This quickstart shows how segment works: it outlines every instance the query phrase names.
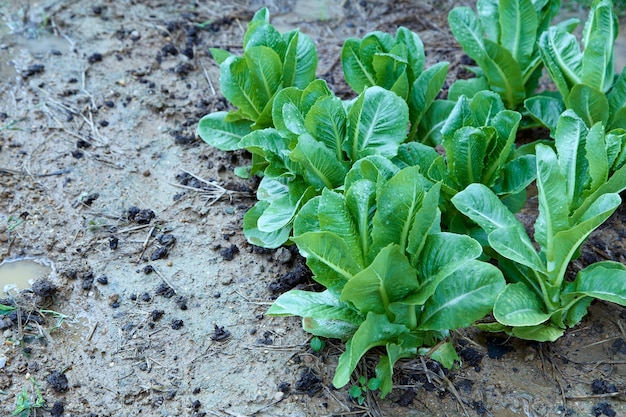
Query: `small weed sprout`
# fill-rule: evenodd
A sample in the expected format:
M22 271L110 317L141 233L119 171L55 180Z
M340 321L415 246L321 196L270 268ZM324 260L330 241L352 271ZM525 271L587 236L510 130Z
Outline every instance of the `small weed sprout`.
M20 217L21 218L17 218L13 216L10 216L7 220L7 236L9 241L11 241L11 233L24 222L24 219Z
M349 391L350 397L356 400L359 405L363 405L368 391L373 391L377 390L380 386L380 380L377 378L372 378L368 379L366 376L362 375L359 378L358 384L352 386Z
M0 131L7 130L19 130L23 131L24 129L18 127L17 124L23 120L23 119L18 120L14 119L12 119L12 120L5 124L1 126L0 127Z
M16 406L11 416L26 417L30 416L33 412L36 409L45 407L45 401L41 393L40 387L37 381L31 376L30 381L34 395L30 394L27 388L25 388L16 396Z
M324 349L325 345L324 341L318 337L313 337L310 342L310 346L313 351L317 353Z

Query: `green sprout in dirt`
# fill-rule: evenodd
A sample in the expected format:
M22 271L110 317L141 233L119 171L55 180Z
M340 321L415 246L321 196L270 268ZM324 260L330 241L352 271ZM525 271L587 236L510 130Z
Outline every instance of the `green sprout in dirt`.
M60 328L62 328L61 327L63 323L69 316L63 314L53 310L41 309L38 311L42 314L47 314L52 316L56 318L57 320L54 326L50 328L50 332L52 332Z
M358 384L352 386L349 391L350 397L356 400L359 405L363 405L368 391L373 391L377 390L380 386L380 380L377 378L372 378L368 379L366 376L362 375L359 378Z
M7 245L6 256L10 255L11 248L15 240L12 236L12 232L18 228L27 218L27 213L24 213L18 217L10 216L7 220L7 228L6 228L8 247Z
M12 232L24 222L24 218L20 216L21 217L17 218L13 216L9 216L7 220L7 232L9 242L11 239L11 232Z
M310 342L310 346L313 351L317 353L324 349L325 345L325 341L321 339L318 337L313 337Z
M5 124L1 126L0 127L0 132L6 130L23 130L23 129L16 126L19 122L23 120L23 119L18 120L14 119L12 119L12 120Z
M57 319L55 324L50 328L48 332L51 333L60 328L65 320L70 317L59 312L53 310L43 309L38 309L37 312L42 315L48 315L53 317ZM4 315L8 315L17 310L18 308L10 305L0 304L0 316ZM22 346L25 339L21 338L23 339L14 342ZM41 336L41 331L39 335Z
M26 387L16 396L16 406L11 416L28 417L32 414L36 414L36 410L45 407L45 401L41 393L41 390L38 382L31 376L30 381L32 388L32 395Z
M2 304L0 304L0 315L7 315L9 314L16 309L15 307Z

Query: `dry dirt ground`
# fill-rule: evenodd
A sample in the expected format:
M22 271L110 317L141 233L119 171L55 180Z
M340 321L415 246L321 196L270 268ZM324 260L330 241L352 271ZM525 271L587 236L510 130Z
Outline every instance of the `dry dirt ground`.
M239 51L246 23L259 7L269 6L274 24L283 31L297 27L314 38L320 55L319 73L339 94L350 95L341 75L339 56L342 40L377 29L393 32L399 24L418 32L426 46L429 64L445 59L451 62L450 80L468 75L461 65L465 59L447 30L446 15L453 2L394 1L262 1L60 0L28 1L0 1L0 259L35 258L49 268L28 292L0 294L1 304L19 308L0 318L0 415L7 417L24 405L36 416L313 416L336 415L413 416L626 416L626 313L622 307L597 302L583 323L554 344L534 344L469 330L455 334L464 363L449 373L419 359L403 363L397 368L396 390L383 401L371 394L362 407L350 400L346 389L336 390L329 384L343 345L330 341L321 353L312 352L297 319L265 317L265 311L278 294L294 286L310 286L306 268L294 249L263 250L247 244L241 233L242 215L254 202L255 182L236 178L231 170L247 161L244 153L226 154L209 147L195 135L196 123L205 113L228 108L219 91L218 68L208 55L209 46ZM624 260L625 213L621 210L586 246L576 268L598 259Z

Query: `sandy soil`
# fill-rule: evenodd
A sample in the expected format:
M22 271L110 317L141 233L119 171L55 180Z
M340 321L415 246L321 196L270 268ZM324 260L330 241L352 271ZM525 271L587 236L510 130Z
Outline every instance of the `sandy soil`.
M372 394L361 407L349 399L347 390L335 390L329 382L343 345L329 342L321 354L312 351L297 319L269 318L263 314L278 294L294 286L310 286L307 271L296 251L285 248L269 251L249 245L241 233L242 216L254 203L255 181L236 178L231 170L247 161L244 153L226 154L206 146L195 134L197 120L207 113L228 108L219 91L219 69L207 54L210 46L238 51L247 21L257 9L267 4L280 31L297 27L314 38L320 55L318 73L340 94L351 94L342 79L338 56L343 39L378 29L393 32L399 24L418 32L426 46L429 64L445 59L451 62L450 80L468 75L462 67L463 55L447 30L446 15L453 2L344 2L342 7L323 1L229 2L44 0L39 2L0 1L0 259L34 258L48 263L49 269L31 290L1 296L1 304L17 306L19 314L0 316L0 415L11 415L19 404L31 404L31 415L74 416L306 416L338 415L411 416L555 416L626 415L623 393L626 388L626 314L622 307L597 302L583 323L554 344L534 344L469 330L455 334L464 364L448 374L420 359L402 363L397 370L396 390L384 401ZM625 213L621 210L585 247L577 268L598 259L624 260ZM372 371L370 359L360 372ZM38 389L46 404L36 403Z

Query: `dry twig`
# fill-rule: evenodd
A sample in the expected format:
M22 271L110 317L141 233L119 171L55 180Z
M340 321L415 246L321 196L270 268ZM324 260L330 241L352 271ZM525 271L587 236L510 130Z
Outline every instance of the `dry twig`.
M228 196L230 202L236 199L247 198L252 196L250 192L230 190L223 187L213 181L208 181L186 170L182 169L180 170L205 185L202 188L192 187L180 184L175 184L171 183L170 185L188 190L197 192L201 195L207 198L206 203L208 205L212 205L223 197Z

